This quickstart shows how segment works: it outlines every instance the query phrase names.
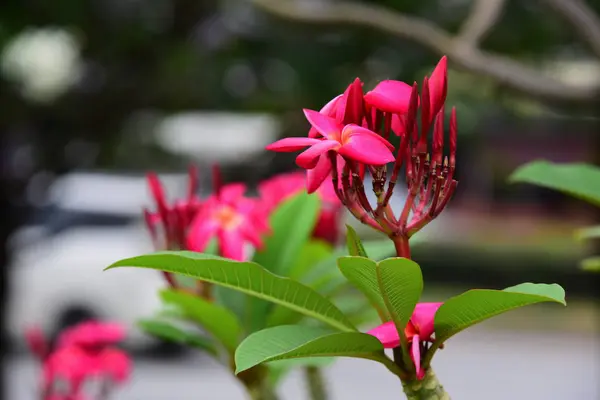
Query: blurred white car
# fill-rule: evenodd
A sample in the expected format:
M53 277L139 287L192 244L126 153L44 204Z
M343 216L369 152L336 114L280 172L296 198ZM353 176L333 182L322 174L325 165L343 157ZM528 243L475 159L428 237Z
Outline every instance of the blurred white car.
M159 271L126 268L103 272L103 268L120 259L147 253L153 250L141 218L142 207L153 205L143 176L127 176L90 173L68 175L52 185L49 205L41 209L34 219L34 224L20 229L12 239L14 253L11 277L7 327L14 342L20 347L24 344L23 333L29 326L38 326L50 334L54 334L64 327L84 319L93 318L120 322L131 328L127 344L130 348L145 349L157 343L136 329L135 324L138 319L152 315L159 307L157 290L166 286ZM185 175L161 176L169 193L175 194L184 190L186 184Z

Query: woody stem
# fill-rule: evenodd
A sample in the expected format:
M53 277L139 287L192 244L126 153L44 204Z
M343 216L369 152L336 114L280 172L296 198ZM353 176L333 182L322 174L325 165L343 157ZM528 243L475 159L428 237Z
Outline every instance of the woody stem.
M450 400L450 397L443 387L440 383L432 369L430 367L422 380L408 380L402 382L404 392L407 396L407 400Z

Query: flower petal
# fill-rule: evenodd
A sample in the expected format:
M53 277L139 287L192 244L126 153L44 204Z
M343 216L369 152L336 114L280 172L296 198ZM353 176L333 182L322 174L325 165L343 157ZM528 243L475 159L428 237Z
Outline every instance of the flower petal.
M445 101L447 93L447 57L443 55L430 77L428 86L429 90L430 106L430 119L433 119L441 109Z
M212 238L218 230L218 226L217 222L207 217L207 213L202 213L197 215L191 225L186 239L188 250L200 252L204 250Z
M267 150L279 152L294 152L319 142L319 139L312 138L296 137L290 137L288 138L284 138L268 145L264 148Z
M437 311L443 303L439 302L430 302L426 303L417 303L410 320L423 340L429 340L434 332L434 318Z
M234 202L240 199L245 193L247 188L245 184L241 183L233 183L225 185L221 188L220 197L221 201L229 203Z
M333 118L325 115L313 110L303 109L304 113L307 119L312 126L321 134L325 137L331 140L339 140L343 126L342 124L338 122Z
M307 170L306 181L306 187L308 193L314 193L318 189L331 173L332 166L327 154L322 154L319 158L315 167L312 169Z
M394 150L394 146L387 140L383 138L383 137L367 128L362 127L354 124L350 124L345 126L342 132L342 145L349 138L354 135L360 134L361 135L367 135L379 141L391 150Z
M410 356L415 366L417 378L420 380L424 378L424 372L421 366L420 343L421 345L419 335L414 335L411 348L411 352Z
M218 233L220 255L223 257L239 261L246 261L246 258L244 246L244 238L240 230L234 229L227 230L222 228Z
M404 122L400 116L396 114L393 114L392 118L391 125L392 130L396 136L400 136L403 137L406 131Z
M372 135L362 134L355 134L349 136L348 140L338 149L338 153L346 157L365 164L378 166L386 164L395 160L394 156L388 147L378 139Z
M338 95L327 103L319 112L329 117L335 117L336 115L337 109L339 102L343 95ZM308 137L313 138L317 137L322 136L317 130L317 129L312 126L308 133Z
M400 341L398 332L395 326L393 320L382 324L366 333L375 337L383 344L384 348L394 348L400 346Z
M315 168L319 160L319 156L324 155L330 150L336 149L340 147L340 142L333 140L322 140L318 143L313 145L309 148L303 152L296 158L296 162L299 167L306 169L311 169Z
M412 87L404 82L393 80L386 80L381 82L371 91L364 96L366 102L384 112L401 113L407 113Z

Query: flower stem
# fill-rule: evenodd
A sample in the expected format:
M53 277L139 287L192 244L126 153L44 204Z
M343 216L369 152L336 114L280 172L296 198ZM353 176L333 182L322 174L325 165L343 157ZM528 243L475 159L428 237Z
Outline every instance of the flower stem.
M404 392L407 396L407 400L450 400L450 396L445 391L442 385L441 385L432 369L431 368L426 371L425 377L421 380L411 380L402 382Z
M398 257L403 257L409 259L411 258L410 246L409 245L409 240L407 237L403 236L392 236L391 238L393 241L395 246L396 252Z
M310 395L310 399L315 400L324 400L328 399L326 387L321 370L318 367L310 366L304 369L306 381Z

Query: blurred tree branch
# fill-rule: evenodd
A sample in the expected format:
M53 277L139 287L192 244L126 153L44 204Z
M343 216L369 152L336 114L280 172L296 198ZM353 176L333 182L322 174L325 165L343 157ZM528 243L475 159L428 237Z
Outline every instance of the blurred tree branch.
M549 103L588 103L596 101L600 95L600 85L574 85L543 74L539 69L508 57L481 49L478 44L500 18L505 0L475 0L470 14L456 36L434 23L422 18L406 14L378 5L347 1L314 4L311 8L307 2L290 0L251 0L256 7L277 16L307 23L328 24L351 24L369 27L400 37L414 41L441 55L447 55L452 63L458 67L482 76L491 78L500 84L527 96ZM563 16L594 50L600 57L600 22L591 9L581 0L544 0L553 6L554 10Z

